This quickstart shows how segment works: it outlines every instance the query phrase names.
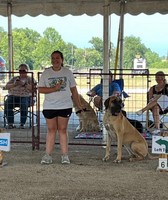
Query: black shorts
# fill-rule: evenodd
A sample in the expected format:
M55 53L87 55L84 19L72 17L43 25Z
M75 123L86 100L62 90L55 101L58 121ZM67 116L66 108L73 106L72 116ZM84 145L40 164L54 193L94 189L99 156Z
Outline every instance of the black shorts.
M62 117L67 118L71 116L72 112L72 108L68 108L68 109L52 110L43 110L43 114L45 118L50 119L57 117Z

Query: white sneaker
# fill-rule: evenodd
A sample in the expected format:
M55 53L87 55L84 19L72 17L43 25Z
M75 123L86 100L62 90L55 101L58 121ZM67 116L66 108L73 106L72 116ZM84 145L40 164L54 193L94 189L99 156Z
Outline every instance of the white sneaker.
M159 135L160 132L162 132L158 129L154 129L151 133L153 134L151 135Z
M62 155L61 158L61 163L64 164L70 164L70 161L68 155Z
M138 115L142 115L143 114L142 110L140 110L135 113Z
M52 158L49 154L46 154L42 157L41 164L52 164Z

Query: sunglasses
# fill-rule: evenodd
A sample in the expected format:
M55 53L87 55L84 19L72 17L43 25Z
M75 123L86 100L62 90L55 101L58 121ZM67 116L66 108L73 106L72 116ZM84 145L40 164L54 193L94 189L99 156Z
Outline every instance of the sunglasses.
M19 73L27 73L27 71L25 70L19 70Z

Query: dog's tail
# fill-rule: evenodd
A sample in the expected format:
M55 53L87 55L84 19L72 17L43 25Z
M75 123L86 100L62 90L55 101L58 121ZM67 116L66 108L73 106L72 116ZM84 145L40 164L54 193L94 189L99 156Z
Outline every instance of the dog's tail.
M148 152L147 156L146 157L151 160L154 160L159 159L159 156L153 156Z

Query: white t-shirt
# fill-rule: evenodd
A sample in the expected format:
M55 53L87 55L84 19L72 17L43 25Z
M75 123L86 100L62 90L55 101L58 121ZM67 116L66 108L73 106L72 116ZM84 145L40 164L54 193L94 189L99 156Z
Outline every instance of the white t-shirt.
M72 96L70 88L74 87L76 86L76 82L72 72L68 69L64 67L60 68L62 69L58 71L54 71L51 66L50 68L45 69L40 78L38 85L38 87L53 87L57 82L61 82L61 87L60 91L53 92L51 93L45 94L45 97L43 105L43 109L61 109L72 108L73 106L73 104L71 96Z

